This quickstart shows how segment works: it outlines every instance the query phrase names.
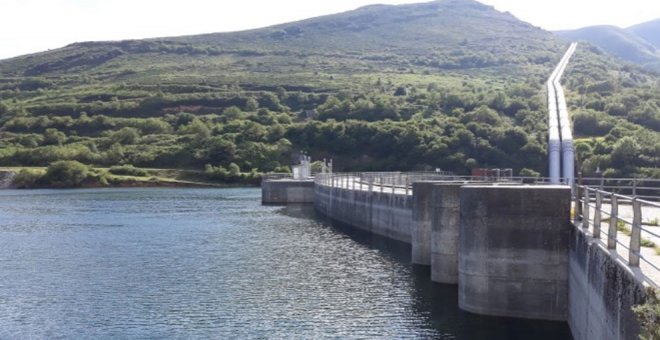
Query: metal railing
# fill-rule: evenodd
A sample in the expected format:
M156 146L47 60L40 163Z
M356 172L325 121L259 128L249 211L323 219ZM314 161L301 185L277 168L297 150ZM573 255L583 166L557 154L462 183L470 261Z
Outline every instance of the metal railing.
M408 195L412 193L412 183L421 181L446 180L451 180L456 177L452 174L448 172L357 172L353 173L316 174L315 180L318 185L343 188L352 190L371 191L403 194Z
M342 188L351 190L370 191L394 193L401 193L407 195L411 193L411 186L414 181L428 180L446 178L441 173L433 177L429 174L424 175L411 173L389 172L357 172L353 173L316 174L315 181L318 185Z
M506 176L502 177L488 176L459 176L447 171L437 172L354 172L315 174L318 183L322 185L341 186L346 187L346 183L353 181L364 184L370 183L374 186L383 186L391 189L392 187L411 188L413 182L426 181L463 181L493 183L524 184L552 184L553 180L549 177ZM590 177L579 179L579 183L573 185L583 185L621 195L626 195L653 201L660 201L660 179L632 178L616 178ZM560 178L561 182L566 179Z
M660 232L649 229L650 224L643 223L643 212L647 209L660 209L660 203L643 199L637 196L629 196L603 190L599 188L582 185L578 185L577 194L574 199L575 208L574 217L574 224L587 231L591 231L592 237L600 240L604 226L606 230L607 249L616 250L619 245L628 251L627 264L632 267L639 267L641 259L660 273L660 263L644 256L641 251L642 246L659 247L643 236L650 236L660 239ZM622 212L622 205L631 210L632 218ZM625 233L629 238L628 242L623 242L620 233Z
M602 177L598 178L583 178L578 180L577 184L612 192L618 194L637 197L655 201L660 201L660 179L642 178L607 178Z
M442 171L434 172L354 172L336 173L316 174L315 181L318 185L343 188L353 190L357 190L372 191L390 193L396 193L408 195L412 194L412 184L415 182L430 181L465 181L479 183L525 184L549 184L551 179L544 177L515 177L511 176L507 177L481 176L458 176L450 172Z

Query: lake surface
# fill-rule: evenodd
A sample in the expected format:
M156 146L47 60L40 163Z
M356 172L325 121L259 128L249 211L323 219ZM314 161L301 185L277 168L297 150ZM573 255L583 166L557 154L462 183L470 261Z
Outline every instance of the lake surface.
M457 287L432 283L427 268L410 265L410 248L406 245L332 224L316 215L309 206L272 207L260 205L260 189L86 189L82 190L0 190L0 339L49 338L281 338L289 339L340 338L535 339L571 339L567 324L477 316L457 310Z

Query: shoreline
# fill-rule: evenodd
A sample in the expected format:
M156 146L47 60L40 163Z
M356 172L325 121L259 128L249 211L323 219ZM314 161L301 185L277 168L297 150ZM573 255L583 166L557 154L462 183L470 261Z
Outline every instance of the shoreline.
M217 184L195 183L184 183L168 182L154 182L140 183L134 182L128 183L124 183L117 185L86 184L73 187L51 186L45 186L23 187L23 188L14 186L0 187L0 191L5 190L29 190L58 189L62 189L66 190L71 189L106 189L129 188L187 188L210 189L235 188L258 188L258 185L245 184L241 183L233 184Z
M57 189L77 189L100 188L157 188L161 187L166 188L224 188L247 187L259 187L259 183L239 182L211 182L193 181L173 178L169 177L141 176L110 175L105 183L92 179L88 179L77 185L73 186L67 186L53 185L41 183L35 183L29 186L22 186L13 182L13 177L20 171L20 167L11 169L5 168L0 168L0 190L4 190ZM5 177L3 181L3 174L12 174L11 177ZM182 170L173 170L177 172L182 172Z
M193 188L220 188L225 186L218 184L174 181L165 181L159 180L153 181L149 180L145 181L138 181L124 180L119 182L106 185L99 183L83 183L82 185L74 188L134 188L157 187L170 187ZM41 189L57 189L60 187L47 186L49 187L41 187Z

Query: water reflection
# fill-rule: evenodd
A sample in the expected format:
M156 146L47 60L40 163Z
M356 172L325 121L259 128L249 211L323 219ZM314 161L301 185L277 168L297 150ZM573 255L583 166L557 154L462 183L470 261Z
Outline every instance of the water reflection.
M312 205L291 205L283 208L280 212L285 215L300 218L306 218L318 220L340 233L346 235L357 243L379 251L382 256L409 268L409 274L413 282L414 294L412 298L415 314L424 319L424 327L435 331L434 338L445 339L549 339L572 339L568 325L564 322L551 322L511 318L482 316L462 311L458 307L458 297L457 286L432 282L430 276L430 266L411 265L411 248L408 244L369 233L336 221L331 220L315 212Z
M455 287L431 283L427 268L410 266L410 249L407 245L329 222L316 214L311 206L274 207L260 205L258 189L92 189L76 190L0 191L0 338L301 338L457 338L464 339L547 338L566 339L567 327L561 324L532 323L516 320L479 317L457 310Z

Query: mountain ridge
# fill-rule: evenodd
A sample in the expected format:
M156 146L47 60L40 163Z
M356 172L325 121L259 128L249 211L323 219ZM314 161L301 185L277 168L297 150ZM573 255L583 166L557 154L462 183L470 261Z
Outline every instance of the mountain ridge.
M652 20L631 26L625 29L630 32L631 32L644 39L655 46L656 48L660 49L660 18Z
M47 75L52 71L66 71L69 66L90 63L94 66L116 58L125 53L145 53L156 52L190 54L221 54L234 53L246 55L254 54L298 52L324 54L336 52L346 54L367 53L376 54L384 58L408 57L403 63L416 61L410 59L436 53L436 64L445 64L445 50L462 47L467 51L481 51L484 44L490 54L475 63L487 66L510 60L516 60L517 54L529 54L536 53L550 55L558 45L548 33L536 27L518 20L510 14L495 11L492 7L470 0L441 0L421 4L370 6L351 11L245 31L201 34L188 36L102 42L82 42L71 44L59 49L0 61L0 74L19 76L24 75ZM515 43L518 36L530 36L533 42L526 40L521 44ZM546 44L544 51L535 51L539 48L526 48L535 44L539 46ZM478 25L464 25L465 21L475 21ZM483 42L484 36L497 41ZM30 69L20 65L32 64ZM42 66L36 64L43 59Z
M579 40L586 41L602 49L608 53L624 60L645 66L660 72L660 32L660 19L657 19L626 28L622 28L611 25L606 25L590 26L572 30L555 31L554 33L565 40Z

